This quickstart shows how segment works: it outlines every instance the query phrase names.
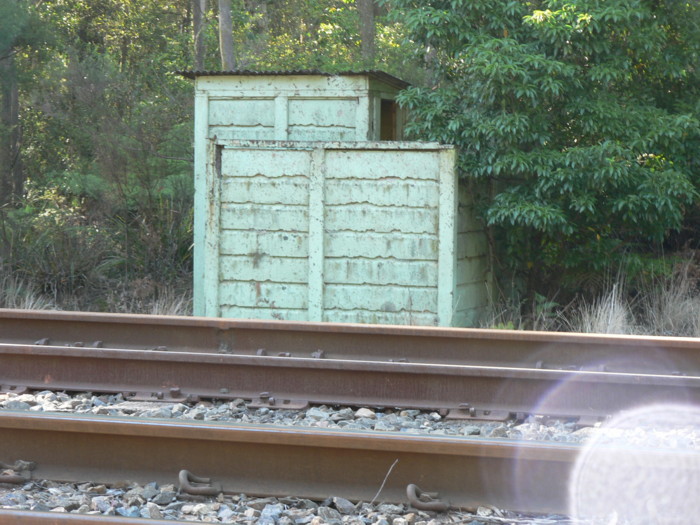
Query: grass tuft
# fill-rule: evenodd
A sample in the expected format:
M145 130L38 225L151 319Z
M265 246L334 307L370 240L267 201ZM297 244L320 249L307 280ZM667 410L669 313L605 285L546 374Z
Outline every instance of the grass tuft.
M697 279L691 277L691 271L694 267L691 262L686 262L677 266L673 274L670 278L652 283L641 295L643 334L649 335L695 337L700 337L700 299Z
M49 298L39 293L33 286L17 276L0 267L0 308L35 310L48 310L57 309L55 303Z
M625 287L619 283L614 283L610 291L589 303L584 301L576 308L572 309L572 313L566 324L570 331L582 333L623 334L633 334L637 332L633 314L629 303L624 296Z

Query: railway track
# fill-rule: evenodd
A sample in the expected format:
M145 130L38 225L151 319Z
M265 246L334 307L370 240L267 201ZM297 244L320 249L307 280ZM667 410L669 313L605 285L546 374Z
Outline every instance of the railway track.
M700 375L700 354L697 340L687 338L581 334L494 330L272 321L90 313L32 311L0 309L0 342L8 344L93 347L113 349L152 350L297 357L421 363L534 368L560 370L604 370L612 372Z
M570 418L584 426L627 411L664 402L672 406L700 406L700 364L695 340L672 338L639 338L493 331L340 325L66 313L0 311L0 392L13 394L42 389L124 393L127 399L189 403L198 399L245 399L253 406L292 409L321 403L439 410L444 416L468 420L508 420L534 414ZM293 494L319 500L335 494L357 501L370 499L384 479L382 497L388 501L406 501L412 485L441 495L431 502L435 510L486 504L525 511L565 513L571 509L570 481L577 476L576 460L586 453L580 445L348 431L114 418L100 416L27 413L0 411L0 461L34 461L33 478L110 483L123 479L145 482L173 483L184 469L212 479L224 493ZM690 476L696 476L696 450L649 450L613 445L606 448L620 465L637 465L641 458L654 457L651 470L638 470L653 479L662 464L685 465ZM68 518L0 509L0 523L63 523ZM414 492L412 505L422 505Z
M203 353L125 350L0 344L0 391L17 392L46 389L74 391L123 392L128 399L182 401L204 398L227 399L245 398L263 406L282 408L302 408L311 404L342 404L358 406L381 406L440 410L450 417L466 419L507 419L518 413L577 418L584 424L600 420L616 412L652 402L691 402L700 404L700 377L589 371L554 370L417 363L373 362L350 360L209 354Z
M219 493L284 496L290 494L316 500L339 494L352 501L371 501L392 465L398 460L382 491L382 499L396 502L405 501L407 487L413 483L427 491L439 493L440 498L427 506L444 511L450 506L474 508L487 502L501 507L518 500L517 509L560 512L565 509L565 485L559 484L574 459L577 448L572 445L532 443L522 446L494 441L451 438L433 438L395 433L370 433L262 426L124 419L94 416L80 417L62 414L48 415L0 412L0 441L11 444L12 456L36 463L33 477L77 482L87 480L104 484L126 479L143 484L154 481L160 484L176 483L182 469L211 479L214 495ZM515 472L518 468L542 472L541 482L523 489L513 480L505 486L499 474L493 481L473 474L477 472ZM37 448L36 442L51 443L50 447ZM118 450L129 451L125 454L105 453Z

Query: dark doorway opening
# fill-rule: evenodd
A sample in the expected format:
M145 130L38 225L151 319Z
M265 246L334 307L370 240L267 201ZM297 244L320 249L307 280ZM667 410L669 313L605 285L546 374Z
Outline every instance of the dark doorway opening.
M397 140L397 135L396 131L397 123L397 106L395 101L391 100L381 100L380 129L380 141L393 141Z

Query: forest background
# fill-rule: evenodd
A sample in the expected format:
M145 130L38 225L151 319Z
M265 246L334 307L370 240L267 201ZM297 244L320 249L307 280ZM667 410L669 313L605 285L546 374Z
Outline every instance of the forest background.
M697 252L700 242L700 4L681 0L140 0L3 0L0 7L0 306L131 312L189 314L191 310L193 86L177 70L275 70L315 69L330 72L380 69L412 82L399 101L412 112L411 138L457 144L460 172L478 197L479 211L489 238L496 285L493 312L486 325L501 327L650 332L700 336Z

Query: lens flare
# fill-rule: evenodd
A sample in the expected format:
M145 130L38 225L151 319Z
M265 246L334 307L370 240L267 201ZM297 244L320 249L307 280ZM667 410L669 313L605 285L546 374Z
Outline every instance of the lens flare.
M569 484L569 501L571 517L577 519L599 519L604 523L661 524L692 523L700 514L700 499L697 494L700 487L700 408L688 405L659 404L642 407L617 414L598 429L584 446L576 461Z

